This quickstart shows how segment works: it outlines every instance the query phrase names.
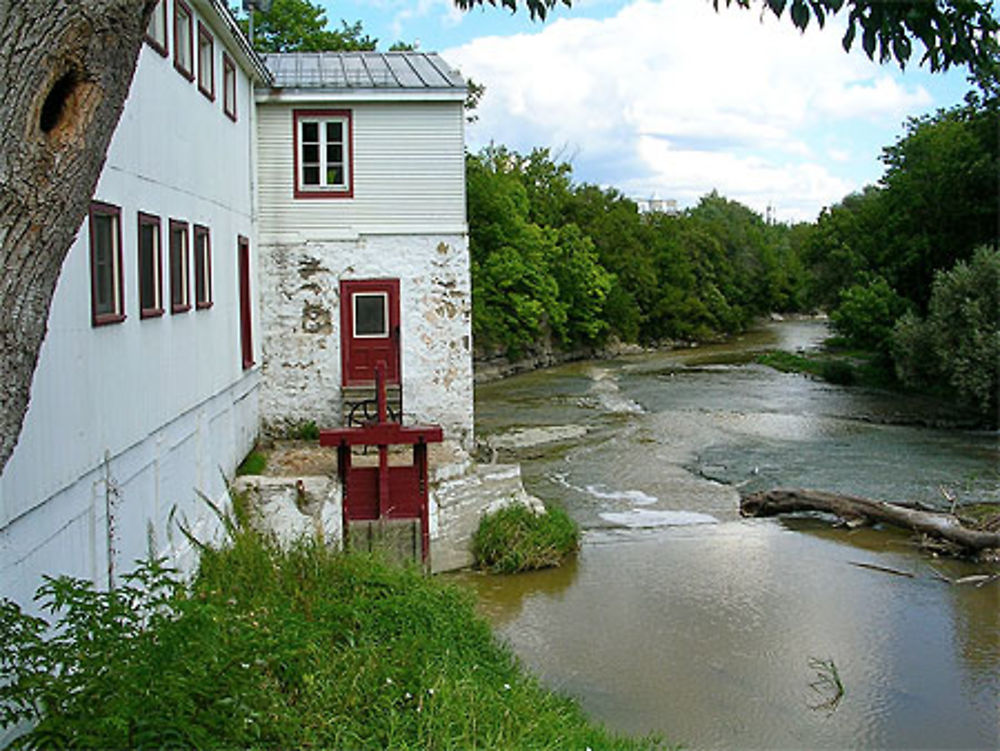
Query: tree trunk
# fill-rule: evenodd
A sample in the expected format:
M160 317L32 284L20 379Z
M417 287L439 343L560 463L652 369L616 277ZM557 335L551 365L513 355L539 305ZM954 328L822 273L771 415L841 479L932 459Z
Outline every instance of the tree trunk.
M0 474L16 445L28 404L33 374L45 332L50 305L62 264L85 216L132 79L148 20L157 0L0 0L0 267Z
M890 524L946 540L964 549L977 552L985 549L1000 548L1000 533L975 530L964 526L959 519L950 514L927 511L887 502L806 489L774 489L769 491L750 494L741 499L741 515L746 516L768 516L799 511L820 511L832 513L847 521L860 519Z

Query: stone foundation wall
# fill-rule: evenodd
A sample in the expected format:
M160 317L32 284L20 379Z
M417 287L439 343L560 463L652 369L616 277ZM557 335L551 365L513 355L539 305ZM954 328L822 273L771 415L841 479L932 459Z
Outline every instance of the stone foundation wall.
M266 430L279 433L291 425L312 420L322 428L342 425L341 405L340 281L346 279L400 279L401 372L405 421L441 424L447 437L471 451L473 443L473 389L471 323L471 287L466 237L462 235L371 235L355 239L260 245L260 282L263 385L261 395L262 418Z

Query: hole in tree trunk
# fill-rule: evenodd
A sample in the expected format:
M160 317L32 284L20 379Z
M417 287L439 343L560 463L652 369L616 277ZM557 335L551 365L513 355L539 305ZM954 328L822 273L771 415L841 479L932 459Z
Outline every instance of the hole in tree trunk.
M78 83L77 74L73 71L69 71L59 78L52 87L42 106L39 123L40 130L48 135L61 122L68 101L73 93Z

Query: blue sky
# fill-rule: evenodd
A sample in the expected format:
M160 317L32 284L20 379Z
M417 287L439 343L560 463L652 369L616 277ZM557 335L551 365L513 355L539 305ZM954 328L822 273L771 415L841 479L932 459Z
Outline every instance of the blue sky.
M675 199L683 208L713 189L760 212L772 205L778 220L813 220L822 209L881 176L880 149L899 138L905 119L959 103L969 87L963 69L933 75L911 64L904 73L895 65L870 63L859 48L846 55L841 48L842 20L834 18L823 31L812 26L802 35L785 19L762 18L760 10L724 9L716 14L708 0L577 0L571 8L557 7L545 23L532 22L526 14L488 6L463 14L448 0L321 0L333 25L361 20L367 33L379 39L380 50L399 40L419 43L420 50L440 52L448 62L487 87L477 123L467 129L467 143L473 151L492 141L524 152L541 145L573 164L575 180L619 188L629 196Z

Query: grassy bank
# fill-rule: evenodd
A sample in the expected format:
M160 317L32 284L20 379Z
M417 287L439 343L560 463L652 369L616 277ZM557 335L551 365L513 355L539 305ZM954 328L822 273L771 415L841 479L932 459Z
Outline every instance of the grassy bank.
M515 504L500 510L483 518L473 539L473 554L479 567L495 573L515 573L557 566L569 555L577 550L580 544L580 529L563 509L549 505L544 514L537 514L526 506Z
M39 721L32 735L15 742L23 746L144 747L279 748L314 746L339 749L625 749L657 747L653 741L617 737L588 721L574 702L543 688L494 637L487 623L474 613L472 595L410 571L389 567L371 558L336 554L310 543L281 553L254 534L237 530L227 548L205 550L195 581L188 587L156 564L145 564L113 594L96 593L83 583L60 579L43 587L42 596L62 613L62 630L48 637L44 623L20 616L9 603L0 612L0 636L4 642L2 672L14 682L0 686L0 718L6 724L25 716Z
M763 353L756 358L757 362L784 372L792 372L805 374L839 385L857 385L880 388L899 387L890 364L874 352L841 349L834 347L828 347L818 351L806 353L793 353L781 350L774 350Z

